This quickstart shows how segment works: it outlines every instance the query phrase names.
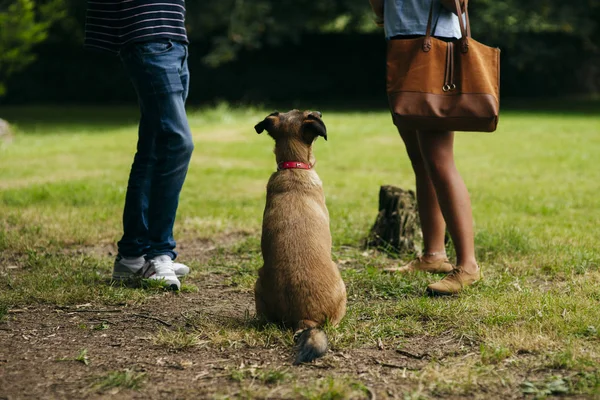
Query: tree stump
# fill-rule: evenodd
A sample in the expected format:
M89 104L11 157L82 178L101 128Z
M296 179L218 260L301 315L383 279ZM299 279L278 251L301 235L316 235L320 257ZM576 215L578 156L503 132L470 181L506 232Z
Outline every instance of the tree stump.
M0 143L4 142L8 143L12 141L12 130L11 132L10 126L6 121L0 118Z
M379 200L379 212L375 223L371 229L366 242L367 246L380 248L400 255L407 254L420 254L422 246L422 236L415 192L411 190L404 190L398 187L388 185L380 187Z

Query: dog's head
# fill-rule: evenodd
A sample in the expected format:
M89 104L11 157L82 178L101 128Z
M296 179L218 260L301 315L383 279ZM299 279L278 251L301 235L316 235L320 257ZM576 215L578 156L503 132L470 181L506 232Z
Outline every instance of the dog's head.
M322 114L317 111L305 111L293 110L285 113L280 113L276 111L270 114L262 121L255 126L255 130L259 134L266 130L271 137L277 142L287 140L298 140L310 146L317 137L320 136L327 140L327 134L325 125L321 118Z
M277 162L290 161L296 161L308 163L314 165L315 161L312 151L312 145L316 138L320 136L327 140L327 134L326 127L321 118L322 114L319 112L293 110L285 113L280 113L276 111L270 114L262 121L255 126L255 130L259 134L266 130L271 137L275 140L275 153Z

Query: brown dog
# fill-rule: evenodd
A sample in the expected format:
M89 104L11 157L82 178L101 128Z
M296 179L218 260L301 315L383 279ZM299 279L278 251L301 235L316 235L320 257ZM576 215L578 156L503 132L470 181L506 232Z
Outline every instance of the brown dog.
M275 141L275 152L278 169L269 179L263 221L261 244L264 266L258 271L259 276L255 286L255 298L257 315L269 321L280 323L296 330L295 339L298 352L295 364L311 361L327 352L327 336L319 329L326 321L336 326L346 313L346 288L337 267L331 258L332 241L329 226L329 216L322 187L322 183L314 169L315 159L312 153L312 145L317 136L327 139L326 128L319 112L293 110L286 113L274 112L254 127L258 134L266 130Z

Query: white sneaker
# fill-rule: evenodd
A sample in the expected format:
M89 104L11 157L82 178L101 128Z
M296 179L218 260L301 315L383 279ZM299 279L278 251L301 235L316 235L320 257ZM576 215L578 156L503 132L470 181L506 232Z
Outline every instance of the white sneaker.
M140 277L141 275L142 268L146 262L144 256L130 258L119 255L115 258L112 279L116 281L126 281L136 277ZM190 273L190 269L186 265L179 263L173 263L173 269L177 277L182 277Z
M180 290L180 283L174 270L174 264L169 255L160 255L146 261L141 271L141 277L147 279L163 281L164 285L168 288L176 291Z
M188 275L190 271L189 267L181 263L173 262L173 268L178 278L181 277Z

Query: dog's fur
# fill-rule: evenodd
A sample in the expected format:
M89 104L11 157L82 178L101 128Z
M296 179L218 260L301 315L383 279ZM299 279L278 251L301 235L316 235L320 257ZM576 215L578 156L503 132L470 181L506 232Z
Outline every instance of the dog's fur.
M331 258L332 241L329 226L329 216L322 187L322 183L314 169L285 169L273 173L268 182L266 204L264 212L261 245L264 265L259 271L259 276L255 286L255 298L257 315L268 321L280 323L297 331L295 336L298 353L295 364L311 361L327 352L327 339L320 327L327 322L333 325L337 325L346 313L346 288L337 267ZM292 110L286 113L274 112L254 127L259 134L265 130L275 141L275 153L277 163L293 161L314 165L315 159L312 153L312 144L318 135L327 139L326 128L318 112Z

